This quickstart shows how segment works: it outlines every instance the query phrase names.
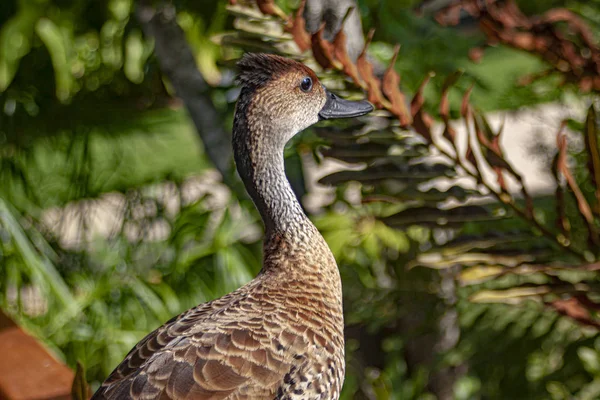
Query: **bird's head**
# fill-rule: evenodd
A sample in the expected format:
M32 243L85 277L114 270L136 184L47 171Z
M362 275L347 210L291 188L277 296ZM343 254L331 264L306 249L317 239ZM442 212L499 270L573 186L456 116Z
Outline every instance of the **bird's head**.
M345 100L328 91L319 81L315 73L302 63L276 55L248 53L237 63L240 71L238 80L242 88L236 112L245 112L249 130L264 131L266 127L271 132L277 132L285 144L292 136L319 121L325 119L357 117L373 111L373 106L366 101L351 101Z

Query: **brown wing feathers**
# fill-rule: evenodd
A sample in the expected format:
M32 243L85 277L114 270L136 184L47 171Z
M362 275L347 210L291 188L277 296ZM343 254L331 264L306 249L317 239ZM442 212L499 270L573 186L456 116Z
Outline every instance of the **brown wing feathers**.
M273 340L263 329L262 319L239 311L242 307L238 301L237 312L229 308L219 309L220 313L207 318L205 310L192 310L155 331L142 340L129 354L123 362L105 382L103 391L96 393L94 398L145 399L224 399L236 392L240 397L245 392L254 399L264 395L272 399L277 389L276 385L281 378L280 370L289 370L290 366L277 340ZM226 325L221 321L225 315Z
M300 378L295 381L288 372L303 373L305 381L312 376L310 371L301 366L306 363L308 349L320 347L329 360L334 352L328 330L322 325L317 329L318 322L307 308L311 305L303 302L295 307L283 308L263 303L271 312L264 315L254 297L245 296L244 301L237 301L234 306L219 308L215 315L205 311L206 305L191 310L147 336L132 350L123 362L105 382L104 390L97 393L93 399L243 399L274 399L287 375L288 384L301 384ZM324 366L314 369L313 376L326 371Z

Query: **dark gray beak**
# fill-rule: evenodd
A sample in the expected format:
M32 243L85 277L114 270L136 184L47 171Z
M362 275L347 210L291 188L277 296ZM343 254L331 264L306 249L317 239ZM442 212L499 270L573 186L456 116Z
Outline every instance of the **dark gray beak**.
M319 113L319 120L339 118L348 118L361 116L373 111L374 107L367 101L351 101L343 99L325 89L327 99L325 104Z

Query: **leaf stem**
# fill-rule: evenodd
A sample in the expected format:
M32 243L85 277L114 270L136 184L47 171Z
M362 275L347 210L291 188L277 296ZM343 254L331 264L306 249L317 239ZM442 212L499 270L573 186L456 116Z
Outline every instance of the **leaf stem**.
M437 144L436 141L432 139L432 145L442 154L451 160L455 165L459 166L469 175L486 188L503 204L509 207L521 218L529 222L547 238L580 259L584 261L586 260L585 254L572 246L570 241L566 242L561 241L552 231L538 221L534 213L527 213L516 205L513 200L512 196L508 197L510 200L497 191L487 182L483 178L478 171L476 172L471 171L463 162L458 155L459 154L453 155Z

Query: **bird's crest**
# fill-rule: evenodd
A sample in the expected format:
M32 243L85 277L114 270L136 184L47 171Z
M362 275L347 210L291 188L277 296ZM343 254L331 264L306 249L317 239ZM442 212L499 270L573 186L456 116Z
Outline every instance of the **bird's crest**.
M237 80L240 85L255 89L264 86L273 80L289 72L296 71L309 76L316 82L317 78L312 70L301 63L297 61L282 57L277 55L261 53L246 53L237 64L239 71L238 79Z

